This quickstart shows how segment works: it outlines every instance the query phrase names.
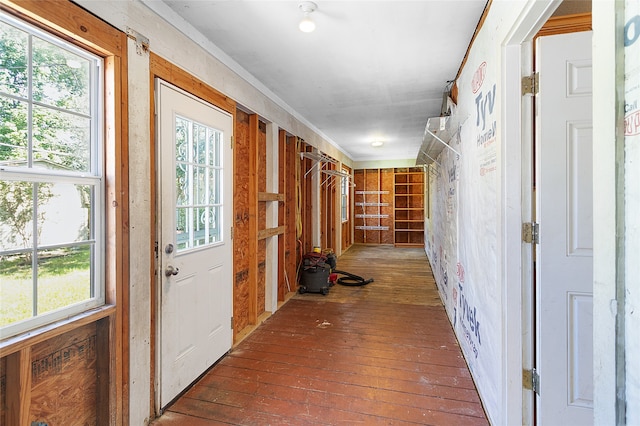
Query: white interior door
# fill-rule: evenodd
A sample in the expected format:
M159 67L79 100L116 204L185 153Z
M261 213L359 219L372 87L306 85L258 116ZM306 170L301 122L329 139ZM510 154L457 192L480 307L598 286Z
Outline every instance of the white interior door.
M592 425L593 388L592 239L592 96L591 32L577 33L540 37L537 42L536 53L537 69L540 74L540 90L536 98L536 185L537 221L540 225L540 243L537 247L536 310L537 318L536 363L540 378L540 394L536 400L538 424L547 425Z
M232 312L232 247L231 240L232 194L232 157L231 152L232 116L164 82L157 80L159 166L158 170L159 196L159 274L161 278L160 301L160 406L164 407L230 349L232 342L231 320Z

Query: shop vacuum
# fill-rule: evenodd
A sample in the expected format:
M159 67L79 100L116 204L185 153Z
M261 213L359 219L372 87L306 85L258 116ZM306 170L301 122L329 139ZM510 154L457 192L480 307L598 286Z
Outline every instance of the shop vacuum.
M337 283L347 286L361 286L366 285L374 281L373 278L366 280L362 277L343 271L336 270L337 259L333 251L323 255L319 247L314 247L314 251L303 255L301 266L300 285L298 290L300 294L308 293L320 293L324 295L328 294L330 287ZM338 275L344 275L344 277L337 278Z

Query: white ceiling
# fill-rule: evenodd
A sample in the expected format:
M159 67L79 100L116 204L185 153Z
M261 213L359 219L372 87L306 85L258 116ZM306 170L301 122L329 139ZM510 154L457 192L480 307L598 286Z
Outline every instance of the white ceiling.
M314 1L319 7L311 16L318 26L313 33L301 33L297 24L303 16L298 1L240 0L143 0L145 4L192 37L198 32L230 57L235 67L240 66L258 80L270 91L356 161L391 159L416 159L427 118L440 115L442 96L448 80L454 80L477 24L486 4L486 0L341 1ZM373 148L370 144L375 138L384 141L383 147Z

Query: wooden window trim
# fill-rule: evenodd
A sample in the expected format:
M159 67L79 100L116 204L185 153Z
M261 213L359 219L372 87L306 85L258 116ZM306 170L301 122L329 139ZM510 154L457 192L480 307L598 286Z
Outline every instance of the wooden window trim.
M128 396L129 360L128 345L124 344L129 338L128 315L129 310L128 287L129 276L128 181L127 38L125 34L67 0L0 0L0 9L102 57L105 65L104 89L105 93L104 118L105 172L105 305L70 318L12 338L0 347L0 355L10 354L11 362L19 359L23 362L29 361L23 356L15 356L28 352L30 347L36 343L93 322L98 323L100 345L107 350L106 360L98 365L102 373L107 373L108 378L100 377L99 383L102 399L106 400L98 409L98 424L128 424ZM23 419L25 412L10 413Z
M116 308L114 305L104 305L84 312L67 319L49 324L22 335L18 335L4 340L0 343L0 359L26 348L61 335L75 329L107 317L111 317L115 314Z

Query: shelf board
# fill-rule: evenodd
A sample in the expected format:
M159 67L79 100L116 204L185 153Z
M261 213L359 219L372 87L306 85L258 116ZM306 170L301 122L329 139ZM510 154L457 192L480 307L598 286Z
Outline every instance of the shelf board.
M389 194L389 191L355 191L355 194L358 195L382 195Z
M416 248L420 248L424 247L424 244L422 243L397 243L397 242L393 245L397 246L410 247Z
M390 205L387 203L356 203L356 206L361 207L386 207Z
M389 227L387 226L368 226L364 225L366 226L355 226L355 229L362 230L389 230Z

